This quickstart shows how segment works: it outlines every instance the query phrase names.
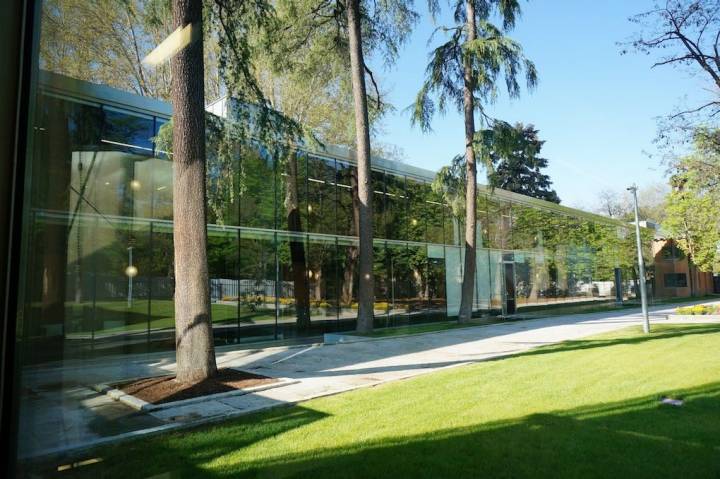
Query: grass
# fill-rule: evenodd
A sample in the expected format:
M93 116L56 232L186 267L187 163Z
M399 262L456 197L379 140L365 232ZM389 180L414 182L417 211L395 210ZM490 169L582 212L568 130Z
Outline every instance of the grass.
M603 312L633 308L639 308L640 304L639 300L634 299L624 301L622 305L618 305L611 301L600 302L596 301L589 302L585 302L578 304L567 303L526 306L521 305L518 309L518 314L532 313L532 315L537 317L550 315L581 314ZM656 306L668 304L678 304L706 300L716 300L720 299L720 295L704 295L706 296L675 298L658 298L650 302L650 306Z
M720 325L656 325L648 337L635 327L610 334L532 350L514 356L425 375L418 378L306 402L298 406L272 410L217 425L108 447L83 458L99 458L102 462L64 472L60 477L147 477L167 472L163 477L429 477L718 477L720 473ZM686 404L679 408L658 403L662 396L682 398Z
M148 317L148 300L135 300L129 309L125 300L114 301L99 301L95 304L96 310L95 316L102 321L96 328L96 333L108 333L128 331L143 331L147 329L149 316L151 329L161 329L174 328L174 302L170 300L151 300L151 309ZM238 322L237 306L211 303L213 323ZM73 303L70 307L71 311L68 316L79 320L77 327L73 332L89 332L92 328L81 320L83 308L92 308L92 303L85 303L78 305ZM253 312L249 310L245 306L241 306L241 321L246 323L267 320L275 320L274 312L270 313L259 311ZM114 323L119 326L105 326Z

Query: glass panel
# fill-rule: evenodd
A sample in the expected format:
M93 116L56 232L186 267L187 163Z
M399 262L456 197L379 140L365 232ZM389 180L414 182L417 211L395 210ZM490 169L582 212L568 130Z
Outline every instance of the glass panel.
M374 235L377 237L383 237L396 240L405 240L410 226L409 221L407 207L407 198L405 190L405 176L397 176L386 172L385 179L386 188L385 193L385 235Z
M476 309L482 311L489 311L491 308L491 300L492 292L490 255L490 251L486 250L478 250L476 257L476 290L474 304Z
M337 233L341 235L352 236L357 236L358 223L357 196L357 168L351 164L337 161L337 190L338 200L337 205L338 209L337 214Z
M432 217L435 212L437 205L427 202L432 200L432 192L429 184L412 179L408 177L406 180L406 186L408 199L407 240L420 242L425 241L429 241L427 232L429 224L437 223L438 219ZM437 230L435 229L432 234L437 235ZM440 244L443 241L432 241ZM439 223L441 225L442 219L440 216Z
M308 264L309 246L306 234L283 234L277 234L279 279L280 283L279 289L280 293L278 301L279 328L281 337L308 336L312 334L310 292L310 278L313 273Z
M458 246L461 245L464 238L464 226L463 217L456 215L448 206L442 206L443 214L444 243L450 245Z
M155 135L155 126L153 118L149 116L141 116L124 111L109 107L103 107L104 118L103 129L101 141L103 150L122 151L141 155L152 156L154 147L152 139Z
M308 271L310 298L310 312L313 329L319 334L324 331L330 331L336 329L338 316L338 300L339 290L338 273L337 269L339 266L337 258L335 241L331 238L310 236L308 246Z
M334 160L329 160L308 156L308 196L307 211L309 224L308 231L316 233L332 234L336 233L336 211L337 201L335 181L336 176Z
M155 221L150 224L152 261L150 266L151 326L150 338L153 349L173 350L175 344L174 311L174 248L172 223L163 221Z
M433 318L428 314L430 293L430 288L427 247L423 246L408 245L406 254L408 258L409 280L406 286L407 301L410 320L413 323L427 322Z
M389 325L395 326L409 323L410 302L413 295L414 285L413 272L409 255L409 251L405 244L397 244L389 243L385 249L388 277L387 293L388 301L388 312L390 316L390 321Z
M497 251L488 251L489 257L490 281L491 288L490 303L490 308L498 312L502 310L502 303L504 296L503 287L504 289L504 283L502 257L501 252Z
M461 295L463 256L463 252L461 247L457 247L445 246L445 253L446 286L447 302L447 313L449 317L457 317L459 313Z
M498 249L510 248L511 229L512 221L510 204L494 198L487 198L487 212L488 216L487 223L487 230L488 238L487 247Z
M208 227L208 266L210 286L211 308L211 314L215 343L217 345L233 344L239 341L238 329L239 325L239 293L238 260L239 249L238 230L230 228L214 227Z
M245 341L275 339L276 311L276 271L274 235L270 233L250 230L241 230L240 235L238 284L239 282L239 341ZM287 301L282 301L280 308L290 307Z
M388 327L390 323L389 319L391 287L390 267L391 263L390 261L391 255L384 241L374 241L374 263L373 268L375 292L374 311L375 320L374 327Z
M373 238L387 238L388 233L386 219L386 205L387 207L385 188L385 173L377 170L372 170L371 174L373 193Z
M241 169L240 200L240 224L243 226L263 228L275 228L275 186L274 159L264 148L244 147L241 151L240 165Z
M428 294L428 310L427 319L433 321L442 321L447 320L446 279L446 268L444 256L444 251L442 247L428 246L428 284L427 288Z
M339 238L336 253L336 261L340 267L338 271L340 295L339 330L350 330L355 329L356 325L357 309L358 305L357 300L357 291L359 278L358 273L358 253L359 253L357 241L351 241Z
M440 198L430 190L425 197L425 204L423 208L426 212L427 218L426 224L427 232L426 240L431 243L441 244L445 243L443 227L445 207L444 208Z

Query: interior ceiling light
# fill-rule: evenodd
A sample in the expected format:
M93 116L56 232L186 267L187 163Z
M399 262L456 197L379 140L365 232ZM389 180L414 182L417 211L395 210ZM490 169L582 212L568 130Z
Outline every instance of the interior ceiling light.
M153 66L159 65L167 61L188 45L199 38L201 34L201 30L197 25L189 24L183 27L179 27L164 40L141 61L144 63Z

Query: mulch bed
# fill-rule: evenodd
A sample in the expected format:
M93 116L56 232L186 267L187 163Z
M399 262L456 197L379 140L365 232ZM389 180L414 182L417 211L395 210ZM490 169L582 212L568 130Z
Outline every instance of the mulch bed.
M203 396L273 383L279 380L229 368L219 369L216 377L193 384L184 384L176 381L174 375L148 378L144 378L130 382L117 385L117 388L128 394L152 404L160 404L188 399Z

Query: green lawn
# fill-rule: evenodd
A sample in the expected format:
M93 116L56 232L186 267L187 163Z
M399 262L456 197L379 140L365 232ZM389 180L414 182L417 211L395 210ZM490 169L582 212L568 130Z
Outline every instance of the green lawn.
M85 457L99 457L103 462L74 470L88 477L116 477L147 477L168 472L164 477L428 477L720 477L720 325L654 326L652 335L643 337L638 328L538 349L515 356L439 372L412 379L307 402L295 407L278 409L213 426L110 447ZM665 395L685 399L684 407L660 405L658 399ZM61 477L73 477L70 470Z
M622 305L617 305L612 301L590 301L577 304L569 303L551 303L538 305L526 306L520 305L518 309L518 314L523 315L530 315L534 317L554 316L568 314L581 314L622 310L630 308L641 308L640 301L635 299L624 301ZM675 298L657 298L650 302L650 306L655 306L675 304L679 304L704 300L712 301L720 299L720 295L707 295L703 296Z
M116 332L146 330L148 326L148 300L135 300L129 309L125 300L116 300L114 301L103 301L95 303L97 320L96 333L111 333ZM150 329L165 329L174 327L174 302L170 300L152 300L150 314ZM237 306L211 303L213 323L237 322L238 318ZM270 313L266 311L250 311L244 304L241 308L241 322L246 323L262 321L275 321L274 312ZM73 303L69 306L70 310L68 317L75 318L82 318L82 308L92 308L92 303L85 303L78 305ZM73 332L88 332L91 328L89 324L80 323Z

